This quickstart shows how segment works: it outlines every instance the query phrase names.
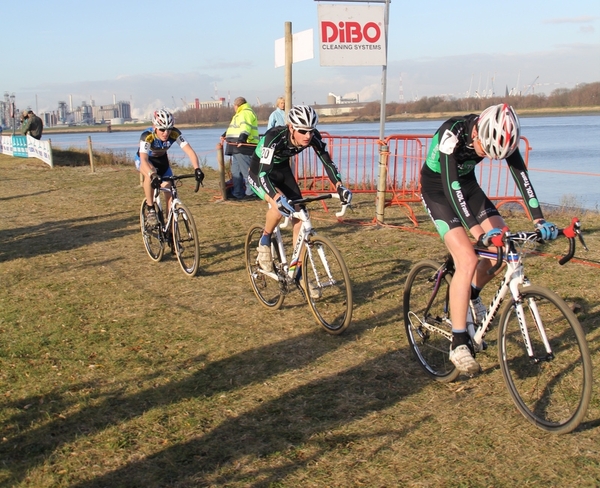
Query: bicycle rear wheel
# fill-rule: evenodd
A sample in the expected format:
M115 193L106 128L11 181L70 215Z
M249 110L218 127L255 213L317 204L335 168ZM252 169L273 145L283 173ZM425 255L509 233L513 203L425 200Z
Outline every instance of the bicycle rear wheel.
M520 325L516 312L516 303L511 299L502 310L498 334L499 360L503 376L510 394L518 409L526 419L544 431L556 433L567 433L573 431L584 418L590 401L592 388L592 364L584 332L577 318L562 299L553 292L543 287L532 285L520 287L526 323ZM530 359L525 348L521 326L527 329L534 357ZM545 331L552 350L552 355L547 354L539 330ZM537 308L543 327L539 327L534 316Z
M428 375L441 382L452 382L459 376L459 372L449 359L449 351L452 338L451 325L449 318L449 289L451 277L448 273L440 280L439 289L435 289L440 268L439 264L433 261L425 260L414 265L409 273L405 284L403 302L404 323L409 344L418 362Z
M149 256L153 261L158 262L162 260L164 253L164 248L165 242L163 233L161 229L160 219L156 225L150 225L147 220L147 216L149 208L146 203L146 199L144 199L141 205L140 212L140 219L141 231L143 238L145 248ZM155 202L154 207L157 217L160 217L160 210L157 204Z
M281 288L279 281L267 275L262 271L258 262L258 258L257 249L263 233L263 227L256 225L251 228L246 236L245 247L245 255L246 267L253 290L262 305L270 309L276 310L280 308L283 303L285 296ZM276 246L272 246L273 260L273 266L274 270L279 269L281 265Z
M175 254L184 273L191 277L196 276L199 266L200 257L198 235L194 220L188 208L182 203L176 203L174 209L174 216L172 225L173 243Z
M327 332L335 335L340 334L349 326L352 316L353 300L350 276L346 265L340 253L328 238L319 236L312 236L306 244L302 267L302 274L303 288L309 306L314 316L320 325L324 327Z

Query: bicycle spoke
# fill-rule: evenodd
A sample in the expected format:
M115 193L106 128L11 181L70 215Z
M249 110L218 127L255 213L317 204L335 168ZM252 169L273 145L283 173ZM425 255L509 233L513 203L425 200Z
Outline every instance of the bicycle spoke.
M416 264L411 270L407 278L404 291L404 315L405 329L409 343L421 367L432 377L439 381L448 382L455 380L459 373L449 359L449 348L452 337L447 296L450 279L449 274L443 279L429 309L427 306L432 297L439 264L432 261L423 261Z
M197 231L193 217L185 205L181 203L177 203L174 210L173 233L173 240L172 245L178 260L182 269L188 276L196 276L199 266L199 245Z
M549 290L534 285L522 287L524 322L534 356L529 358L513 300L506 305L500 320L499 339L499 356L502 372L510 393L519 411L531 422L544 430L557 433L566 433L576 428L584 417L590 400L592 379L591 362L584 334L577 319L562 299ZM535 320L534 309L538 311L551 351L547 351Z
M160 228L160 224L151 225L147 220L148 208L145 198L140 209L140 226L145 248L149 256L153 261L157 262L162 260L164 253L164 236ZM155 210L158 216L158 208L155 204Z
M258 226L253 226L249 231L246 238L245 247L245 255L246 267L252 286L254 292L261 304L267 308L274 309L279 309L284 301L285 295L282 291L279 281L270 276L263 273L258 263L257 257L257 248L263 232L262 227ZM280 265L279 261L275 255L274 264L274 268L278 269Z
M319 236L313 236L307 246L303 263L303 285L309 306L318 322L331 334L340 334L347 328L351 321L353 303L351 283L348 271L342 256L328 238Z

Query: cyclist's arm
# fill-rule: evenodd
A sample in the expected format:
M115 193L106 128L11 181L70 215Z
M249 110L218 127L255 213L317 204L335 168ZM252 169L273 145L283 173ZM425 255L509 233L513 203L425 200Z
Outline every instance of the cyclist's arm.
M326 143L322 139L321 134L316 130L315 130L310 144L314 149L321 162L322 163L329 178L336 188L341 185L342 179L338 169L332 159L326 148Z
M530 217L534 222L543 219L543 214L541 209L534 189L530 181L526 166L518 148L506 159L506 160L513 178L518 187L521 194L528 213Z
M149 161L150 143L146 139L142 137L139 143L139 149L140 169L140 173L146 178L150 177L152 173L157 173L156 167Z
M192 164L195 170L196 169L200 168L198 156L189 143L184 144L181 148L183 151L187 156Z

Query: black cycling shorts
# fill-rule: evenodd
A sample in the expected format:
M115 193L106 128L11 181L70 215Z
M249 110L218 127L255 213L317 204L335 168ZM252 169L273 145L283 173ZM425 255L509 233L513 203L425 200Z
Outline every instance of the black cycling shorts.
M278 165L267 174L265 174L262 178L268 178L272 185L278 189L288 200L302 199L302 194L291 168L288 164L283 164ZM250 174L252 179L259 182L261 181L261 177L257 177L253 172L251 167ZM264 185L261 185L265 190Z
M454 228L462 226L462 222L452 207L443 190L440 174L434 172L425 166L421 174L421 197L424 205L438 232L443 239L446 232ZM480 187L473 172L459 178L461 189L468 205L479 223L492 216L500 215L497 209Z

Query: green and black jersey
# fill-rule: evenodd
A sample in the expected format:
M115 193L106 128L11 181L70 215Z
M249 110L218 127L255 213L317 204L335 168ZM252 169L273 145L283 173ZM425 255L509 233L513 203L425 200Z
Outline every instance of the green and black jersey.
M449 204L465 226L469 228L478 223L476 215L469 207L468 200L463 192L461 183L473 180L475 166L484 159L477 155L473 146L472 132L479 115L470 115L453 117L443 123L433 137L426 160L421 173L421 184L423 191L427 191L429 186L434 187L441 183L444 193ZM512 176L518 187L531 218L535 219L542 218L542 213L534 190L531 184L525 164L518 148L506 160Z
M290 167L290 159L307 148L312 147L323 165L329 178L334 184L341 181L341 177L326 148L326 144L318 130L314 130L309 146L303 147L295 146L291 141L290 129L286 126L276 126L266 132L260 140L251 158L250 175L255 185L262 189L273 198L278 193L269 176L272 172L280 171L283 165Z

